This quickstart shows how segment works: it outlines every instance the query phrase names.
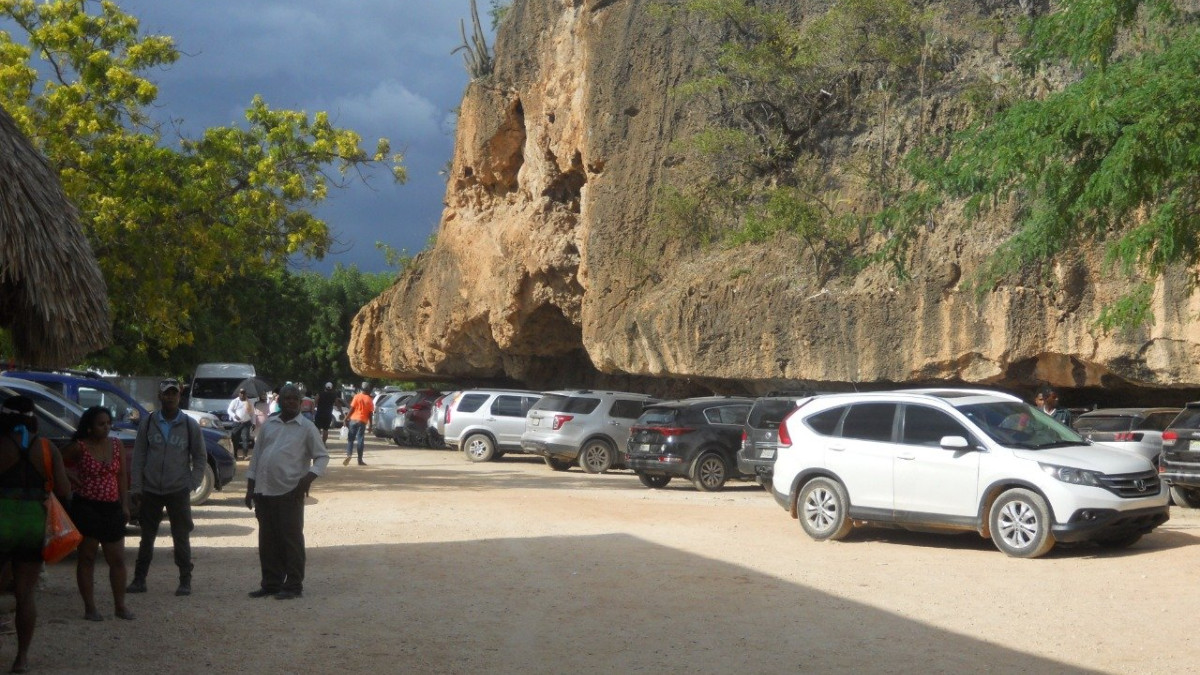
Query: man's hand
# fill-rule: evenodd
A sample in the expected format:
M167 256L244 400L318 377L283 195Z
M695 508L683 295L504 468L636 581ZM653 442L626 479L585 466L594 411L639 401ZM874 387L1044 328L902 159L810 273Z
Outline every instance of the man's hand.
M310 491L311 485L316 479L316 475L310 472L303 477L297 487L297 489L301 490L304 496L307 497Z
M130 507L131 511L135 512L140 511L142 497L141 493L132 493L129 495Z
M247 508L253 510L253 498L255 482L252 478L247 481L247 490L245 496L244 502Z

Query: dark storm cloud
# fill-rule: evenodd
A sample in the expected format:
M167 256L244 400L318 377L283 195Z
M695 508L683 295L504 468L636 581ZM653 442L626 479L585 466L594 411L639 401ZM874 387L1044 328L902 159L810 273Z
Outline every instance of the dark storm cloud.
M461 57L450 53L460 42L459 19L469 16L469 0L357 0L353 2L241 0L118 0L122 9L140 19L142 32L170 35L185 56L170 68L151 75L159 84L159 117L183 120L184 134L197 137L206 127L244 123L243 112L257 93L274 109L327 110L336 124L358 131L369 151L380 137L389 138L394 152L404 152L410 181L396 186L384 170L375 171L368 184L334 192L317 213L331 224L338 241L334 254L310 267L320 271L331 269L334 263L355 264L368 272L385 269L384 260L373 244L378 241L414 252L422 248L440 218L445 185L439 174L452 154L454 115L467 80ZM482 12L490 3L479 0Z

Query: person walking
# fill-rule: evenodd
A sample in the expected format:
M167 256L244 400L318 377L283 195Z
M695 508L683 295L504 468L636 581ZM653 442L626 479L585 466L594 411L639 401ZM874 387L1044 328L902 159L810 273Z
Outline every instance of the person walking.
M370 392L370 383L363 381L360 392L354 396L351 402L349 415L346 423L348 430L348 442L344 466L349 464L353 456L355 444L357 439L357 453L359 465L365 465L363 458L363 453L365 441L365 433L370 430L371 418L374 411L374 407Z
M249 458L254 422L254 411L253 402L249 399L246 389L242 388L238 392L237 397L232 400L227 407L227 414L234 427L231 433L234 450L235 462L238 458L238 453L240 448L243 458Z
M127 588L128 593L141 593L147 590L146 579L153 556L155 542L165 508L170 525L175 563L179 570L179 584L175 592L177 596L190 596L193 565L191 559L190 534L194 526L191 514L190 494L202 481L206 463L206 453L199 424L179 409L180 385L176 379L164 379L159 384L160 409L149 415L139 426L133 452L130 489L132 505L139 515L141 535L133 580Z
M342 412L343 408L340 398L334 390L332 382L326 382L323 391L318 394L316 405L315 423L321 434L322 441L327 443L329 429L332 423L334 407Z
M325 472L329 459L328 453L315 425L300 413L302 395L297 387L287 384L280 392L280 414L270 418L257 434L255 452L251 458L247 476L246 507L254 510L259 526L259 552L261 575L259 588L248 593L253 598L270 596L282 600L302 597L306 557L303 529L304 501L313 482Z
M12 396L0 404L0 569L11 566L16 609L17 652L10 672L23 673L28 671L28 654L36 624L35 592L43 563L42 552L46 514L44 503L50 491L64 504L69 503L71 492L69 480L59 451L53 444L39 437L33 401L25 396Z
M101 548L108 567L116 617L127 620L135 619L125 604L126 565L124 557L125 526L130 517L127 465L119 439L111 436L112 415L106 407L94 406L84 411L72 440L62 451L64 463L72 480L74 492L71 502L70 517L84 538L77 551L76 581L85 609L84 618L91 621L103 621L102 615L97 611L94 596L94 571L97 554Z

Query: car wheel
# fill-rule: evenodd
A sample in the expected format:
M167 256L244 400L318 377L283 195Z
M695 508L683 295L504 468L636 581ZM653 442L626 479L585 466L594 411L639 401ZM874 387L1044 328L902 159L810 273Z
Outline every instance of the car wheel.
M1172 499L1177 506L1188 508L1200 508L1200 490L1193 488L1177 486L1170 487L1170 494Z
M405 439L402 437L404 436L403 431L393 430L392 435L392 440L395 445L402 447L405 445Z
M1123 549L1135 545L1142 537L1143 533L1136 533L1132 534L1128 534L1117 537L1106 538L1097 540L1097 544L1103 548L1114 549Z
M555 471L567 471L570 467L572 463L568 461L551 457L544 457L545 464Z
M797 498L797 509L800 525L809 536L818 541L843 539L851 531L853 524L848 515L849 500L844 488L838 481L823 476L811 480L803 486Z
M607 441L596 439L587 442L581 450L578 460L581 468L588 473L602 473L612 468L615 452L614 448Z
M699 491L714 492L722 489L728 477L728 469L725 461L719 454L709 452L699 458L694 466L692 479L695 486Z
M468 459L473 462L487 462L497 457L492 440L487 436L483 434L474 434L466 438L463 445L465 454Z
M989 516L989 523L992 539L999 550L1012 557L1033 558L1045 555L1056 543L1051 531L1051 519L1049 509L1044 499L1036 493L1026 489L1016 488L1003 493L992 505Z
M638 473L638 477L640 482L646 487L656 489L665 487L671 480L671 476L650 475Z
M191 491L190 498L190 502L191 506L197 506L206 502L214 490L215 482L215 475L211 466L206 463L201 482L196 488Z

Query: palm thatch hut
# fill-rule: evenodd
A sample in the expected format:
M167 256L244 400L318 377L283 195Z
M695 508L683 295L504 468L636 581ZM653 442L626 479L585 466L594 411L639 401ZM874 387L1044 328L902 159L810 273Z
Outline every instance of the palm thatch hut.
M32 365L60 367L77 363L85 354L104 347L112 340L106 286L95 258L79 223L77 210L67 198L53 168L22 132L8 113L0 106L0 326L10 330L18 360Z

